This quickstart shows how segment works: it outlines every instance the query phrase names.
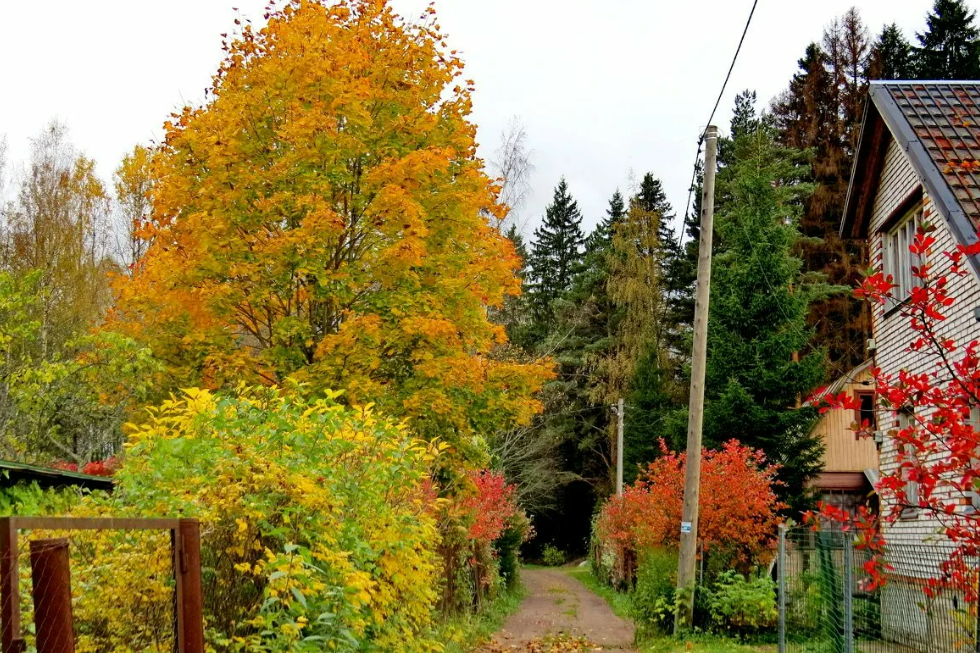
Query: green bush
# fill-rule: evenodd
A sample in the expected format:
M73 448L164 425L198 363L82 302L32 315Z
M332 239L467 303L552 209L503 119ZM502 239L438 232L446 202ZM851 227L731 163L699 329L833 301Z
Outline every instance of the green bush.
M430 444L416 440L403 425L364 409L345 408L329 398L307 400L272 389L243 389L235 394L216 394L193 389L153 410L150 421L132 429L124 465L116 475L117 487L104 511L120 515L197 517L202 522L202 555L209 591L204 597L210 647L244 653L312 653L326 650L413 653L437 650L435 605L439 597L439 534L425 484L438 453ZM131 568L106 579L121 598L107 632L121 639L138 608L125 590L141 570ZM91 650L113 650L110 642L95 641ZM161 602L172 595L159 592Z
M549 544L544 546L542 553L542 561L545 566L560 566L565 564L566 560L566 553L552 544Z
M672 629L674 614L678 558L676 552L662 549L651 549L641 555L637 571L636 583L633 595L633 608L635 621L642 634L653 632L668 633Z
M720 573L708 594L707 604L712 624L718 629L743 633L757 632L775 626L778 618L775 583L768 577L760 575L747 578L733 569Z
M521 510L511 521L507 528L494 544L499 560L499 570L508 590L512 590L519 586L520 566L520 545L527 540L531 530L531 526L528 518Z

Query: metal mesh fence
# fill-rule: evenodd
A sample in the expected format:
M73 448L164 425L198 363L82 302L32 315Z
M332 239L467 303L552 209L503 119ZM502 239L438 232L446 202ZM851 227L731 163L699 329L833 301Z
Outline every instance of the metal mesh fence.
M89 653L115 651L157 653L195 653L202 650L199 597L193 610L188 613L188 601L200 596L200 574L188 573L185 560L197 561L196 521L187 530L182 520L133 520L50 518L5 518L0 520L0 638L3 653ZM189 616L199 623L188 627Z
M895 544L884 551L887 568L884 585L875 587L865 569L869 554L852 546L853 533L791 529L781 538L779 556L780 651L804 653L962 653L978 651L976 604L964 602L961 593L950 589L937 591L932 597L922 591L927 579L941 577L940 566L950 556L950 546L939 543Z

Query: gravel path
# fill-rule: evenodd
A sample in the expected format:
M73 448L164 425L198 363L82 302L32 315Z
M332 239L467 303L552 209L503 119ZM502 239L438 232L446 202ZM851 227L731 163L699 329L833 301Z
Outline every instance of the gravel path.
M598 650L632 653L635 631L633 624L615 615L607 603L575 579L560 571L551 569L526 569L521 574L529 594L516 613L506 621L503 628L494 638L494 649L499 650L528 649L528 644L549 636L562 634L586 639Z

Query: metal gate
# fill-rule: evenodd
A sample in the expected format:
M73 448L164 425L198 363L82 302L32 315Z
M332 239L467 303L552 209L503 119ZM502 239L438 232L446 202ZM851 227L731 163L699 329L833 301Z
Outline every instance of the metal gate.
M951 544L919 542L889 545L885 553L887 571L884 586L872 585L865 566L871 555L854 547L853 532L815 531L806 528L786 529L780 530L778 562L779 653L972 653L980 651L977 640L977 607L975 603L966 603L960 593L951 589L937 591L932 597L923 592L926 581L939 576L942 562L948 559L952 549Z

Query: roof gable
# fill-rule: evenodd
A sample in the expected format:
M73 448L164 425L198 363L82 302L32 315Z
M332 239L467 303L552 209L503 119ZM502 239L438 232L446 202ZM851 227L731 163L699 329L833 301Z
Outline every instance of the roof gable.
M980 224L980 81L902 82L871 82L860 139L855 157L841 229L841 236L865 238L885 147L893 137L907 156L920 181L960 243L970 244L978 240L977 229ZM973 259L974 268L980 272L977 261Z

